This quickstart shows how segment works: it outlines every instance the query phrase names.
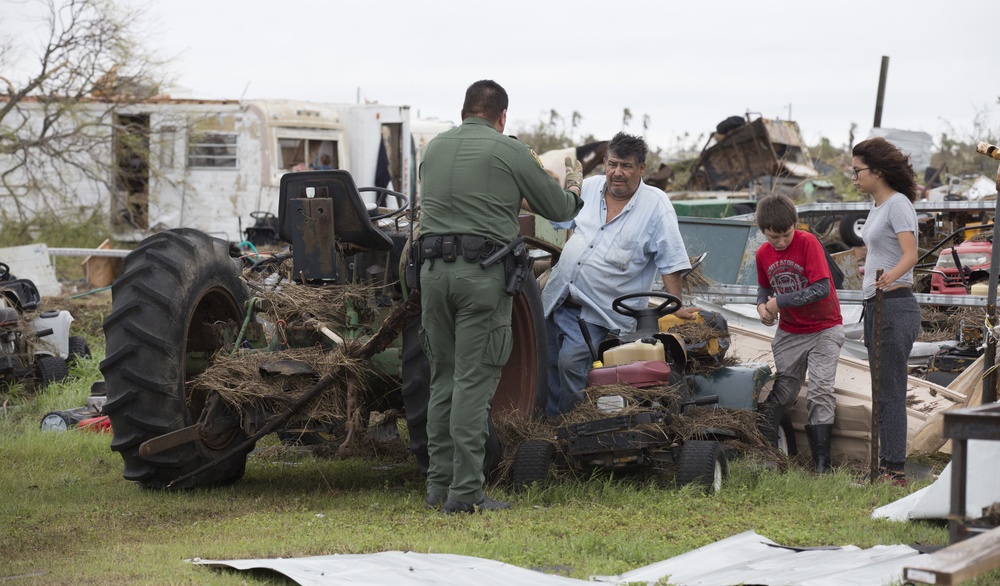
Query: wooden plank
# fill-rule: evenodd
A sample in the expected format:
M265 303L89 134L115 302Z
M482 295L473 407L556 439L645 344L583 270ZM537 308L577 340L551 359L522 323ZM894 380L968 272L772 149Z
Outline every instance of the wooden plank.
M904 566L904 580L929 584L949 585L959 584L994 569L1000 567L1000 526L991 530L946 547L931 554L923 555L916 558L920 565Z
M867 362L847 357L839 357L834 389L837 403L832 442L832 450L838 463L846 459L866 460L870 452L870 436L871 377ZM913 453L912 443L917 433L934 414L964 403L967 396L955 388L948 389L925 380L910 376L907 382L907 452ZM730 352L742 361L765 362L775 369L770 345L773 335L729 323L732 344ZM796 402L788 411L797 432L796 439L799 446L808 446L803 430L807 416L805 400L808 384L805 380Z
M123 259L115 257L93 256L87 256L81 263L88 283L95 287L103 287L111 285L116 278L123 272ZM111 241L106 239L96 248L99 250L111 248Z
M950 384L949 388L966 396L964 401L945 410L957 409L982 404L982 375L984 368L984 356L981 356ZM914 452L927 453L939 452L951 454L951 441L943 437L943 411L933 414L918 431L913 441Z

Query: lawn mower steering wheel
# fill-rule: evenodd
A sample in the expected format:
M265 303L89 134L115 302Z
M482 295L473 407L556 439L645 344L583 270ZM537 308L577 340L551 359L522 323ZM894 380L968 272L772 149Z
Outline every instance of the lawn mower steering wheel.
M616 298L612 304L612 308L616 313L636 319L636 334L650 334L658 332L658 318L677 312L682 306L681 299L669 293L656 291L627 294ZM622 303L630 299L647 297L659 298L665 300L659 306L646 308L636 308Z

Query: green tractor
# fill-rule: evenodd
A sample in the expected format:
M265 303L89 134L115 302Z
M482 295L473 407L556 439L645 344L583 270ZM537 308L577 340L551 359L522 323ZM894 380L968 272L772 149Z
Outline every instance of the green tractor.
M418 340L419 294L407 288L400 261L412 233L412 208L402 194L378 188L357 189L349 172L337 170L286 173L280 183L278 230L280 239L292 245L283 253L257 261L242 257L229 243L193 229L173 229L149 237L125 259L123 275L113 283L113 309L104 324L107 352L101 367L108 397L102 412L112 420L113 447L124 459L124 477L148 488L188 488L231 484L243 477L248 454L260 438L269 433L310 442L335 442L342 456L350 453L350 442L365 431L364 412L399 410L405 413L412 451L424 472L427 464L426 426L429 368ZM201 391L191 382L225 351L268 352L279 348L278 340L291 346L338 348L363 364L368 391L360 395L349 380L331 373L316 373L285 363L270 365L278 376L312 375L315 382L305 393L280 408L257 405L233 405L218 393ZM504 370L492 406L494 413L513 411L540 418L545 406L546 345L538 284L529 278L513 305L514 350ZM348 321L336 324L289 323L278 326L263 319L262 307L248 285L248 276L280 261L292 262L294 279L284 285L293 296L296 287L354 287L367 293L350 308ZM308 416L305 406L331 388L347 397L351 415L342 421L320 423ZM381 200L393 196L399 203L399 210L369 209L359 191L375 191ZM502 447L492 430L485 467L492 472L502 459Z

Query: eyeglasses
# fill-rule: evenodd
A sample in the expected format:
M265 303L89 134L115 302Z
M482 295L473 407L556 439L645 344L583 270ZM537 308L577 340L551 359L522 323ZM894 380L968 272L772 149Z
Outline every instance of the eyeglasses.
M859 172L866 170L869 170L869 168L862 168L858 169L851 169L851 176L852 180L857 180L859 176Z

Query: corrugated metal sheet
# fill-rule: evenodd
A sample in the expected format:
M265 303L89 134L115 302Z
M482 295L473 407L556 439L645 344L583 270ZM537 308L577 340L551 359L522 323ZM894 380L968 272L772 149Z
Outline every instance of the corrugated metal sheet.
M877 546L863 550L854 546L809 548L790 548L778 545L751 530L681 555L616 576L595 576L588 581L555 576L488 559L446 554L428 554L394 551L371 554L349 554L287 559L233 560L194 560L197 564L241 570L268 569L280 573L304 586L425 586L429 585L452 586L509 586L513 585L562 586L591 584L595 581L610 584L645 583L651 585L668 575L670 584L678 586L726 586L740 584L779 586L873 586L901 580L903 565L913 566L921 553L905 545Z

